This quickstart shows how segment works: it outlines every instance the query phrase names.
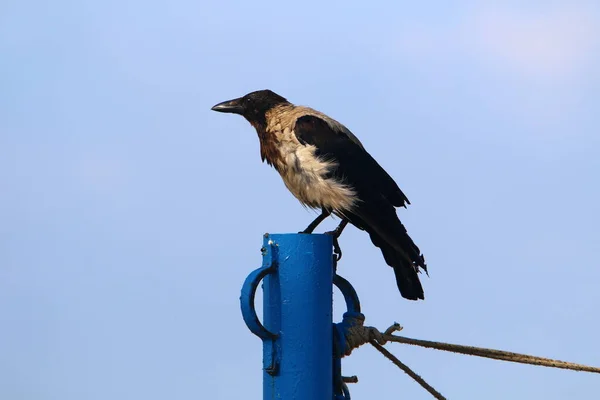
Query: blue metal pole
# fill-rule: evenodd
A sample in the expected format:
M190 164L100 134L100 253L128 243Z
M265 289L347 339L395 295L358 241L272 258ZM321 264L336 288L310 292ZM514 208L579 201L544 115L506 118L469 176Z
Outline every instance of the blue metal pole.
M322 234L265 234L263 248L263 266L249 275L242 290L241 305L244 319L251 331L263 339L263 400L331 400L333 396L333 336L332 313L333 268L331 236ZM259 281L263 279L264 302L263 307L264 326L259 321L254 308L254 297Z
M332 240L329 235L275 234L264 237L264 246L271 251L271 262L276 265L276 271L265 278L263 287L264 293L264 322L267 330L279 333L273 346L265 343L263 347L263 357L268 361L274 348L278 366L275 375L266 368L263 373L263 399L304 400L332 400L332 289L333 272L332 257Z

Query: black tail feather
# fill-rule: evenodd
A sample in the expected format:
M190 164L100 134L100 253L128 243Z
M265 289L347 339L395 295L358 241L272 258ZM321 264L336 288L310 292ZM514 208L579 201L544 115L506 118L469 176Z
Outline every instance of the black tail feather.
M374 245L380 248L387 264L393 268L396 280L397 286L402 296L407 299L412 300L424 299L424 291L417 273L418 265L415 265L411 262L407 262L404 255L400 253L386 243L374 232L370 232L371 239Z
M404 226L398 218L394 208L390 205L375 208L364 204L349 219L352 224L368 232L374 245L380 248L386 263L394 269L397 285L402 297L411 300L424 299L424 292L418 275L419 267L427 273L427 267L425 261L418 248L408 234Z

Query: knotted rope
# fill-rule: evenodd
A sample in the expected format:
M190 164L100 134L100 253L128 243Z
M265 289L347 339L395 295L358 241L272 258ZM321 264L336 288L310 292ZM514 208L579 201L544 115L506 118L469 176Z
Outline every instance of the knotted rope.
M361 313L346 312L343 317L343 321L337 325L338 330L343 337L344 342L343 355L350 355L352 351L365 343L369 343L417 382L437 399L446 399L418 375L383 347L388 341L407 344L462 354L533 365L596 373L600 373L600 368L574 363L506 351L423 340L394 335L392 333L402 330L401 326L395 322L383 334L376 327L364 326L365 316Z
M377 328L368 326L364 326L365 317L362 313L346 312L340 325L342 329L345 343L343 350L343 355L345 356L350 355L352 351L360 346L373 340L382 345L386 343L387 341L382 333Z

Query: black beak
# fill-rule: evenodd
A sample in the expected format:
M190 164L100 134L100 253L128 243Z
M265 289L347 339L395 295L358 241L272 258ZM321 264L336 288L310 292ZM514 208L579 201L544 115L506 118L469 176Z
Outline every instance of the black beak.
M232 99L234 100L225 101L217 104L210 109L218 112L229 113L240 114L241 116L244 112L244 108L241 103L243 101L240 99Z

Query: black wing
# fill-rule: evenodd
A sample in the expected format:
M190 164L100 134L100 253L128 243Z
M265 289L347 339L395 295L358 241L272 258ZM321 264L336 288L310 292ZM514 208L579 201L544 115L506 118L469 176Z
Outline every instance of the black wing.
M342 179L356 189L360 197L366 196L370 197L377 194L383 196L393 205L397 207L406 207L410 202L391 177L366 150L342 131L334 128L321 118L311 115L306 115L297 119L294 130L296 136L302 144L314 145L316 149L316 155L326 159L334 159L338 164L338 168L332 172L337 178Z
M359 143L345 133L321 118L308 115L298 118L294 130L296 136L302 144L316 146L316 156L334 160L338 166L331 172L332 176L347 183L355 189L360 200L353 210L343 210L344 216L354 225L368 232L374 245L380 248L386 261L394 270L398 288L402 296L408 299L415 300L424 298L423 289L417 274L419 267L427 268L423 257L396 214L394 207L405 206L410 203L393 179L388 174Z

